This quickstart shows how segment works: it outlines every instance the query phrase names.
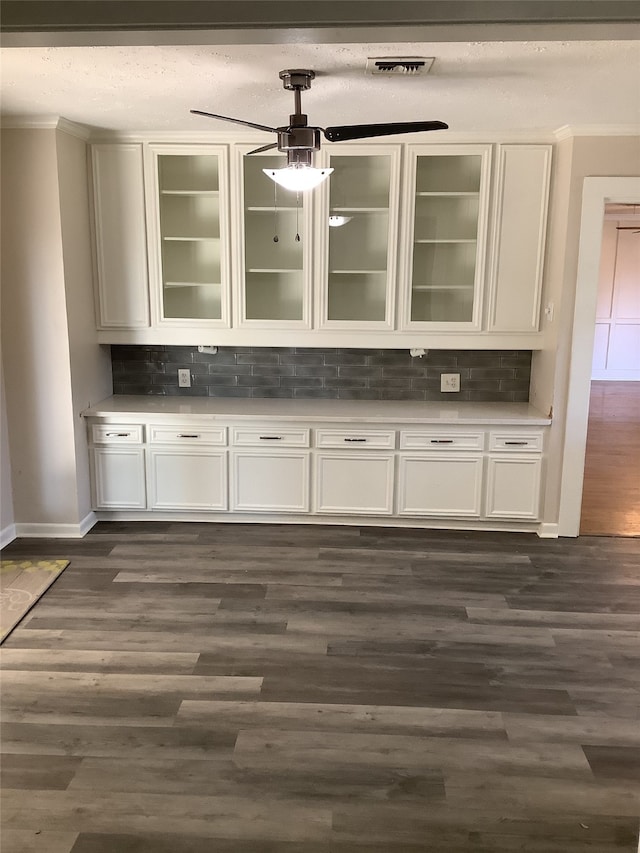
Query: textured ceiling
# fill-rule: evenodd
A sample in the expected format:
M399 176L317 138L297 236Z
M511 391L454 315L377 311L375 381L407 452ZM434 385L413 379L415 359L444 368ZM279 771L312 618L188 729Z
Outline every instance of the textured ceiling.
M212 111L270 125L284 125L293 109L293 95L283 89L277 73L283 68L311 68L318 74L310 91L303 94L303 108L312 124L322 126L348 123L434 119L446 121L454 132L551 131L564 126L640 126L640 42L632 41L509 42L381 44L286 44L179 46L5 48L2 52L1 108L4 115L37 118L59 116L96 128L124 131L229 131L234 126L189 115L190 108ZM367 56L436 56L432 72L425 77L380 78L363 75Z

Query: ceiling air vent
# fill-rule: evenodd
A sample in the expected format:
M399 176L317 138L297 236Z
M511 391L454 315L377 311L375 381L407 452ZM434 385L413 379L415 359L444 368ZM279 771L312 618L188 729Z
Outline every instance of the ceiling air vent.
M365 73L369 74L390 76L395 75L423 75L428 73L434 61L434 58L424 57L369 57L367 61Z

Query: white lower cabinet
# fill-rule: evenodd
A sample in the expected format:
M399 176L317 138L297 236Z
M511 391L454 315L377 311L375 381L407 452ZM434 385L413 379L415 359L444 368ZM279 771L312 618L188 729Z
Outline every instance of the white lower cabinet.
M510 519L537 519L539 515L540 492L542 461L540 456L516 454L512 456L491 455L488 459L486 498L486 513L487 518Z
M400 524L428 525L430 519L451 520L453 526L464 521L492 529L539 520L545 431L528 424L503 426L450 424L370 423L360 430L356 421L321 422L249 418L239 415L235 421L229 416L218 420L199 416L173 421L138 417L135 425L98 417L89 423L92 482L95 509L221 514L228 513L310 515L368 520L383 517Z
M439 452L431 454L400 454L398 476L398 499L397 514L409 516L467 517L476 518L480 516L482 504L483 455L444 454Z
M149 450L148 462L149 508L160 510L187 510L222 511L228 509L227 488L227 452L208 450L204 452L199 449L154 448Z
M393 513L394 453L372 453L366 451L357 453L326 452L318 453L315 457L314 473L315 485L315 512L328 514L389 515Z
M91 465L93 476L94 506L98 509L114 510L119 509L146 509L145 466L144 451L143 447L130 447L122 446L104 447L98 446L91 449Z
M257 512L283 512L302 513L309 512L309 472L310 462L308 450L276 450L269 452L263 451L237 450L232 452L231 488L232 500L231 510Z

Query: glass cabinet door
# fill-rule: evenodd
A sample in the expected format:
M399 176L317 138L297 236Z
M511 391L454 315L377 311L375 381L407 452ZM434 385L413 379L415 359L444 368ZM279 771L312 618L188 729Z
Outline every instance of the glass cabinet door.
M155 221L158 247L158 289L157 308L159 322L202 321L204 325L229 325L228 307L227 218L227 159L225 149L202 145L197 153L178 153L169 146L155 146L153 150L157 205Z
M393 328L394 317L400 150L398 146L369 145L365 146L337 146L325 154L326 161L335 171L318 193L318 279L317 284L319 325L330 329L343 327L369 329Z
M479 328L484 272L490 155L490 146L456 146L455 150L441 146L411 146L409 153L409 176L407 197L411 206L406 213L411 233L406 242L410 253L405 266L405 276L408 286L403 322L405 328L441 325L445 328Z
M286 157L280 154L252 155L246 157L247 146L241 146L238 151L241 186L239 194L242 238L238 240L237 251L238 298L236 302L236 325L291 328L311 327L310 287L310 257L311 247L308 192L298 194L282 188L264 174L263 169L278 169L286 165Z

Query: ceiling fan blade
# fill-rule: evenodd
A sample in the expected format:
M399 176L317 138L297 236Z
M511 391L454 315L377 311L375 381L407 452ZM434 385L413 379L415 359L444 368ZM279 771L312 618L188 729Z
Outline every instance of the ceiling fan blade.
M420 122L407 122L341 126L327 128L323 131L326 139L331 142L336 142L408 133L447 129L448 125L440 121L424 121Z
M259 153L276 148L278 147L276 143L271 143L252 150L248 152L246 156Z
M226 121L238 124L260 130L277 133L277 129L259 124L247 121L212 113L206 112L199 110L190 110L191 113Z

